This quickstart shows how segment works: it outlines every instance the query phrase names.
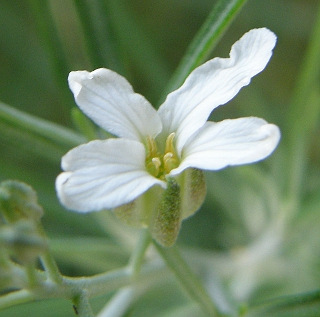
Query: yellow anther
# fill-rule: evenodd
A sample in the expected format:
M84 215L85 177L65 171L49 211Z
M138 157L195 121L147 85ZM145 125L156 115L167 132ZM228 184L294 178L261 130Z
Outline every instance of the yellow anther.
M156 142L151 136L147 136L147 146L146 167L149 173L157 178L164 179L166 174L169 174L171 170L179 166L179 161L175 151L174 142L175 133L171 133L167 138L165 146L165 150L164 154L159 154Z

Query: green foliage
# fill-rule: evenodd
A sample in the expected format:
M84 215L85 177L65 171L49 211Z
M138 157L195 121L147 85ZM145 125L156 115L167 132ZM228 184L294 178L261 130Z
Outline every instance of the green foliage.
M72 316L74 304L83 316L96 315L110 299L103 316L154 316L158 317L217 316L221 315L255 317L320 316L319 291L320 280L319 217L320 195L319 91L320 23L318 1L230 0L209 1L95 0L33 0L17 2L5 0L0 3L0 63L1 67L0 82L0 206L2 215L0 222L0 285L3 291L0 300L0 317L20 316ZM183 258L177 251L156 245L148 249L150 239L145 233L138 239L138 231L122 224L109 211L82 216L65 210L58 203L54 188L55 179L60 171L60 159L69 149L94 137L105 138L105 134L75 110L72 95L67 86L67 73L73 70L107 67L127 76L137 92L146 96L154 104L171 90L179 86L190 71L210 56L226 56L231 44L249 29L266 26L278 35L278 43L268 68L227 105L216 110L211 120L245 116L260 116L278 125L282 131L282 140L275 154L264 162L250 166L232 168L206 175L207 193L204 205L193 217L184 222L177 243L183 251ZM4 181L8 179L18 179L33 186L45 211L40 225L40 215L37 220L21 219L21 211L31 211L32 217L43 213L30 186ZM160 263L155 253L160 254L166 264ZM87 276L78 280L74 276Z

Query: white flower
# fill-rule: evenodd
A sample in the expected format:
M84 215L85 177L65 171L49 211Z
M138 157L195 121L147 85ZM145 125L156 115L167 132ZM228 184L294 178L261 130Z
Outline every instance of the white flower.
M130 223L149 226L154 237L163 244L170 245L178 233L173 233L174 238L163 237L166 233L161 224L164 212L168 219L174 212L175 224L179 227L182 220L196 211L203 201L205 189L203 177L199 170L218 170L231 165L247 164L261 160L270 155L277 145L280 138L280 132L277 126L268 123L262 119L254 117L224 120L219 123L207 121L212 110L233 98L243 86L248 85L252 77L263 70L271 57L276 41L276 36L266 28L251 30L232 46L229 58L214 58L194 70L179 89L169 94L157 112L144 97L134 92L127 80L113 71L106 69L98 69L90 73L86 71L71 72L69 76L69 84L79 108L98 125L117 137L104 140L96 140L72 149L62 159L62 168L65 172L59 175L56 182L56 188L60 200L67 208L80 212L86 212L107 209L120 210L119 215ZM162 215L155 216L160 207ZM161 237L156 236L159 229Z

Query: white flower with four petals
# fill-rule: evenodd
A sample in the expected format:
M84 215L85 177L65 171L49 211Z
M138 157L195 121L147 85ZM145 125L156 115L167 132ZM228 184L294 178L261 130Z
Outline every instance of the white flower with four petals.
M232 46L229 58L214 58L194 70L188 77L180 88L170 93L157 112L143 96L134 92L127 80L113 71L106 69L98 69L92 72L82 71L71 72L69 76L69 84L79 108L99 126L117 137L104 140L96 140L72 149L62 159L63 172L57 177L56 186L59 199L67 208L80 212L87 212L105 209L114 209L120 217L130 224L149 227L153 237L163 245L172 245L177 237L181 221L195 212L203 202L205 191L205 184L201 170L219 170L228 166L239 165L256 162L265 158L273 152L280 139L280 132L278 127L259 118L253 117L224 120L216 123L207 120L212 110L232 99L242 87L248 85L252 77L263 70L271 57L276 41L276 36L266 28L251 30Z

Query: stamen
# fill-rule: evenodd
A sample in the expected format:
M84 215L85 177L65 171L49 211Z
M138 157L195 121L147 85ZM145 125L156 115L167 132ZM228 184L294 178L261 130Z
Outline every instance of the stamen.
M164 164L165 173L167 174L170 173L171 170L175 168L179 165L177 159L176 159L174 154L170 152L169 152L165 154L163 158Z
M149 173L157 178L164 179L166 174L169 174L171 170L179 166L179 161L175 151L174 142L175 133L171 133L166 139L165 150L164 154L159 154L156 142L151 136L147 136L147 146L146 167Z
M161 167L161 162L160 158L156 157L152 159L152 162L155 167L157 171L157 173L159 173L160 165Z
M166 140L165 153L170 153L168 152L174 153L175 151L173 143L173 140L175 136L175 134L173 131L167 138Z
M159 157L155 157L151 159L152 160L148 162L146 166L149 173L156 177L157 177L160 171L161 163L161 161Z
M147 159L150 158L152 158L156 156L157 154L157 146L155 141L152 137L148 136L147 137L147 147L148 151L147 155Z

